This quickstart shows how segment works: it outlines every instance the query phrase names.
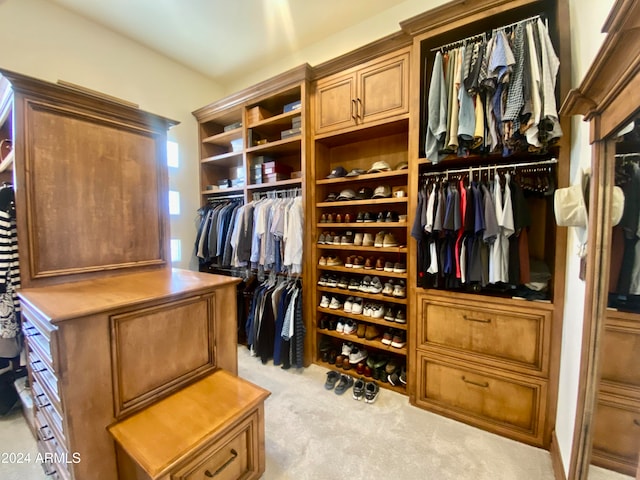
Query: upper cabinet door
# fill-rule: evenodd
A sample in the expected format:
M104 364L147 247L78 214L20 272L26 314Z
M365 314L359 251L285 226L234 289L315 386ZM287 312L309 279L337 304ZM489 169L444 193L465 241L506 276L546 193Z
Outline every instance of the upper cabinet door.
M316 119L315 130L318 135L361 126L370 122L385 120L398 115L408 114L409 108L409 49L403 49L350 69L345 72L337 74L318 80L316 84L315 95Z
M408 52L400 55L396 55L362 69L358 73L359 95L356 101L358 109L357 113L359 122L365 123L397 115L408 113L409 109L409 56Z
M357 104L356 103L357 94L356 89L355 73L345 75L341 74L328 77L317 82L315 103L316 107L316 133L325 132L351 127L356 125Z

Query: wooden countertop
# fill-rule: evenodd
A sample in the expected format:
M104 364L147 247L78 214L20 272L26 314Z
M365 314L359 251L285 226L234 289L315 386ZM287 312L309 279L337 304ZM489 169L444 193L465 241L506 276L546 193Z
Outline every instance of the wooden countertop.
M147 301L167 298L186 293L194 293L239 283L241 279L219 275L174 268L157 270L131 274L115 275L107 277L30 289L22 289L18 293L21 300L50 320L54 324L73 318L90 315L124 306L130 307Z
M266 390L223 370L218 370L212 374L141 411L109 427L108 430L119 444L152 478L156 478L166 472L187 455L218 434L226 427L235 423L265 400L271 394Z

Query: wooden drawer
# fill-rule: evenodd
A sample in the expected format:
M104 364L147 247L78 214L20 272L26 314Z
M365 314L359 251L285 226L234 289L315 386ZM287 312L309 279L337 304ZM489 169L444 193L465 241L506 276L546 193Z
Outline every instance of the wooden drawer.
M494 304L458 301L454 303L444 300L422 297L419 302L418 347L427 350L432 349L445 353L452 350L483 363L516 370L525 373L546 376L548 372L548 352L551 311Z
M231 432L223 437L188 464L171 475L172 480L200 480L206 478L215 478L221 480L230 480L258 478L257 451L259 438L258 433L258 414L255 412Z
M613 312L607 312L606 320L602 340L602 351L601 355L602 361L601 370L602 380L617 383L627 387L632 387L640 388L640 350L640 322L632 320L628 314Z
M37 442L41 463L45 474L51 479L67 480L72 478L66 465L74 461L73 457L69 455L63 443L61 443L52 430L49 428L41 414L36 413L35 421L37 436Z
M511 373L468 364L457 359L427 355L419 352L418 361L418 379L416 403L420 406L496 433L542 447L543 437L543 418L546 407L547 385L545 381L537 378L529 378Z
M29 367L34 383L37 382L47 396L49 401L53 404L59 412L63 412L58 385L58 380L55 374L48 369L45 362L41 360L35 351L30 350L28 354Z
M638 453L640 449L640 402L636 399L614 395L599 391L598 401L593 420L593 444L592 463L631 476L635 476L638 463Z

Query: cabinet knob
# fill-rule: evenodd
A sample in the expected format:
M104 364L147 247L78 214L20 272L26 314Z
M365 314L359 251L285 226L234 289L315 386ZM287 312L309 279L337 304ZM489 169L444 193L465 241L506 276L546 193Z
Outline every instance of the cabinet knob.
M231 457L222 465L216 470L212 473L208 470L208 469L204 472L206 477L210 478L214 478L216 476L232 463L238 455L237 451L235 449L231 449L230 451Z

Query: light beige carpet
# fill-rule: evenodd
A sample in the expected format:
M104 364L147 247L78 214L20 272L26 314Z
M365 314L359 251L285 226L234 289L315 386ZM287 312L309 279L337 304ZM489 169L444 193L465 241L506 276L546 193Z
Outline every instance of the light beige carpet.
M245 347L238 347L239 375L273 392L265 404L266 424L266 471L263 480L387 480L391 479L402 480L552 480L553 476L550 457L546 451L515 442L410 406L407 397L387 390L382 390L376 404L353 401L350 390L341 397L324 389L325 369L315 366L302 370L283 370L270 364L264 365L256 358L251 357ZM18 408L12 414L0 419L0 452L37 452L35 442ZM33 462L20 464L0 462L0 480L47 480L40 466ZM596 468L591 477L598 480L625 480L630 478Z

